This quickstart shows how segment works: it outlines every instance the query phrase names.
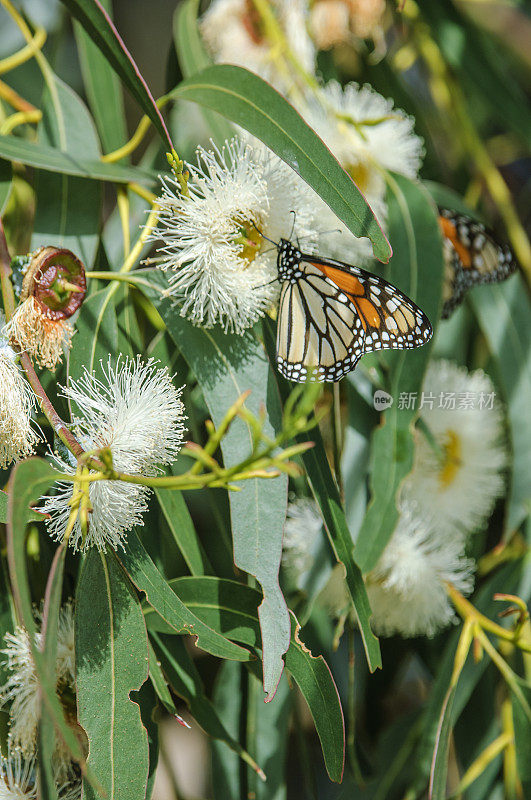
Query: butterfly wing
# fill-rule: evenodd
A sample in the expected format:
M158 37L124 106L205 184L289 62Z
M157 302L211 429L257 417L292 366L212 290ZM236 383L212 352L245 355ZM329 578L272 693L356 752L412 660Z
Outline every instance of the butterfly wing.
M450 210L440 208L439 213L439 222L443 235L445 267L444 301L442 317L447 318L462 301L465 294L470 288L487 283L501 282L516 270L516 262L509 247L498 244L490 232L479 222Z
M363 354L382 349L407 349L417 347L428 341L432 334L431 326L426 316L408 297L386 281L359 268L330 260L312 259L301 262L301 277L295 281L284 281L281 292L277 333L277 361L279 372L289 380L303 382L309 379L319 381L337 381L354 368Z

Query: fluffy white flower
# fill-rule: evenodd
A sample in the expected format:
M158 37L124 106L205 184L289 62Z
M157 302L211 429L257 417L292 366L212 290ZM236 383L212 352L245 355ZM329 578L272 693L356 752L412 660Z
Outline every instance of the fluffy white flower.
M385 170L394 171L411 178L415 178L421 165L423 146L422 140L414 133L414 120L399 109L394 108L392 100L386 99L367 85L361 87L352 82L343 88L332 80L321 91L318 96L311 94L300 110L307 122L325 142L340 163L352 178L368 202L381 225L385 225L387 216ZM323 215L327 215L331 228L339 228L340 233L326 240L332 255L351 261L364 261L372 252L368 239L356 239L340 221L323 205Z
M464 557L464 539L457 533L450 535L444 534L412 514L404 511L393 535L376 566L367 577L367 588L370 604L373 612L372 623L376 632L387 636L398 633L406 637L421 635L432 636L451 622L455 616L444 583L451 583L460 593L468 594L473 588L473 561Z
M264 314L278 294L276 259L277 251L263 236L276 242L290 235L292 227L294 236L314 237L313 218L315 206L313 193L294 171L264 147L233 139L220 150L198 150L198 167L190 167L189 198L181 196L177 179L164 178L158 224L150 239L162 242L154 260L162 269L171 271L169 292L181 302L181 313L194 323L210 327L219 322L227 330L241 333Z
M485 523L492 512L495 500L504 493L504 470L507 464L507 449L505 440L502 408L495 396L495 388L488 376L481 370L471 372L448 361L433 361L429 366L424 383L424 402L419 414L440 448L439 453L420 428L415 431L415 454L414 467L403 486L401 497L416 507L422 516L430 519L443 534L459 530L464 534L472 532Z
M276 0L270 4L271 17L268 23L264 21L252 0L214 0L202 18L200 24L201 33L207 46L215 61L239 65L259 75L282 91L289 92L297 80L297 74L290 59L291 54L303 69L313 74L315 66L315 49L307 29L308 6L306 0Z
M31 757L35 751L41 701L39 683L32 656L29 636L25 628L18 626L14 633L5 633L6 648L1 651L8 675L7 681L0 689L0 699L3 705L10 703L10 730L9 739L13 749L18 749L26 757ZM59 616L57 640L56 681L60 694L66 689L70 692L74 692L75 680L74 632L73 605L69 602L62 607ZM62 742L57 741L54 757L56 770L63 775L67 771L63 767L64 758ZM39 649L42 644L41 634L39 630L36 634L35 643ZM35 613L39 627L42 623L41 613Z
M31 455L38 438L31 426L31 414L34 407L34 401L31 389L15 361L17 356L14 350L10 347L4 334L4 315L0 310L0 470L4 468L13 461L21 459Z
M309 568L313 560L313 546L322 529L323 523L316 504L312 499L300 498L288 504L286 520L284 528L282 559L282 564L284 568L291 571L295 576L299 576Z
M20 752L10 747L7 756L0 756L0 800L36 800L37 796L36 773L36 767L34 758L25 759Z
M109 448L112 454L114 468L125 473L144 475L155 475L161 466L173 463L181 447L184 434L184 407L180 398L183 389L175 389L167 368L158 369L153 359L143 363L139 356L135 359L119 360L115 367L101 365L103 380L86 370L80 379L71 381L63 391L64 396L74 402L81 415L73 417L76 437L85 451ZM89 493L92 507L86 540L82 542L82 529L78 518L69 538L74 549L85 551L93 545L102 551L109 545L115 549L119 546L124 547L124 533L134 526L143 524L142 514L147 508L148 489L140 485L105 480L91 483ZM57 482L57 494L44 499L42 510L52 516L46 523L53 538L59 541L63 539L71 509L72 483ZM76 466L56 456L55 460L61 470L75 475Z

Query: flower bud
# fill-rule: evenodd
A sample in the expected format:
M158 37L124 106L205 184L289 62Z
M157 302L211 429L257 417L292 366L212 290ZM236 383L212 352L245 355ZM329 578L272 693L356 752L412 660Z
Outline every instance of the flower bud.
M74 331L68 320L80 307L86 294L86 280L84 264L68 249L49 246L41 248L31 255L24 272L20 297L21 302L6 329L11 344L29 353L41 366L53 370L61 360L64 346L69 348Z

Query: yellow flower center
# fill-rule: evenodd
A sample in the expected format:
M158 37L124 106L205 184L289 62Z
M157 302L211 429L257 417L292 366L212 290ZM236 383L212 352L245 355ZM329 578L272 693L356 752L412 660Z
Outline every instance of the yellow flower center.
M250 221L244 221L237 219L234 221L238 228L239 232L239 236L235 238L234 243L240 247L238 254L240 257L250 264L261 250L263 239L257 227Z
M362 193L366 193L368 189L370 177L370 170L368 164L359 162L361 163L346 165L345 169Z
M447 431L446 440L443 444L443 449L444 455L442 463L442 468L439 475L439 479L441 486L445 489L449 487L451 483L455 480L457 472L462 464L461 453L461 442L459 437L453 430Z

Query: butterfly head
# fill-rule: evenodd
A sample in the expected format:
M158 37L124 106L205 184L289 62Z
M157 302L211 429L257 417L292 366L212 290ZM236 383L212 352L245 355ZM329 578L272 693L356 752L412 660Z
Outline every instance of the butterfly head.
M293 279L296 280L301 276L300 264L302 259L302 252L287 239L281 239L278 245L277 267L280 281Z

